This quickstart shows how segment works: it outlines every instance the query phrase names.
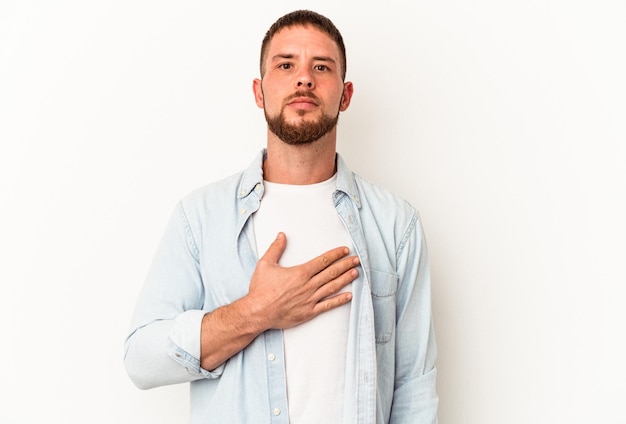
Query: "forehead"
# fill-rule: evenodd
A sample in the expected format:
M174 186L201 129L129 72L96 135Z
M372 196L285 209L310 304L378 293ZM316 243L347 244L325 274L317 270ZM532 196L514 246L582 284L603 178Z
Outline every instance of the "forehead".
M272 60L276 55L289 54L298 55L302 54L321 55L332 57L334 60L339 61L340 53L339 48L336 43L327 33L312 26L306 26L298 25L291 27L285 27L275 34L269 43L267 53L266 60Z

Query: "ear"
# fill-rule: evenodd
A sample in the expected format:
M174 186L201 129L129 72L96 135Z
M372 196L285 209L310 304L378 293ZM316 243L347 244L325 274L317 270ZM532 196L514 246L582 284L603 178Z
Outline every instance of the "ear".
M353 88L353 83L351 82L345 82L339 109L341 112L345 111L349 107L353 93L354 89Z
M262 80L257 78L253 80L253 91L256 103L259 108L264 108L264 103L262 87Z

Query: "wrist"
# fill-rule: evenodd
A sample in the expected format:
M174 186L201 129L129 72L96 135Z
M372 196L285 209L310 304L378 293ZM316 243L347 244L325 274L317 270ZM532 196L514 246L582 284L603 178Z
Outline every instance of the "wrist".
M243 318L242 321L251 333L257 335L267 330L272 328L271 321L268 314L267 308L265 308L256 300L248 294L237 301L239 312Z

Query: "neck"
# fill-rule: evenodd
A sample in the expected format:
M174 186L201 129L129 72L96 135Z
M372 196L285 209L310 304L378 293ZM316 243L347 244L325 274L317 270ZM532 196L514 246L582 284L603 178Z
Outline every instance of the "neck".
M336 128L315 142L302 145L290 145L285 143L268 130L267 157L263 164L264 180L277 183L298 185L313 184L328 180L336 173L335 157L336 153Z

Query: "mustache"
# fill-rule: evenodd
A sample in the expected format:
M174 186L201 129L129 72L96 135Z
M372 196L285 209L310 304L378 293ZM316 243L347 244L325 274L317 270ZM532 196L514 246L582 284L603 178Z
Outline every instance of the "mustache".
M312 99L317 103L320 103L319 98L309 91L305 90L299 90L290 96L286 99L286 103L287 103L294 99L301 97L306 97Z

